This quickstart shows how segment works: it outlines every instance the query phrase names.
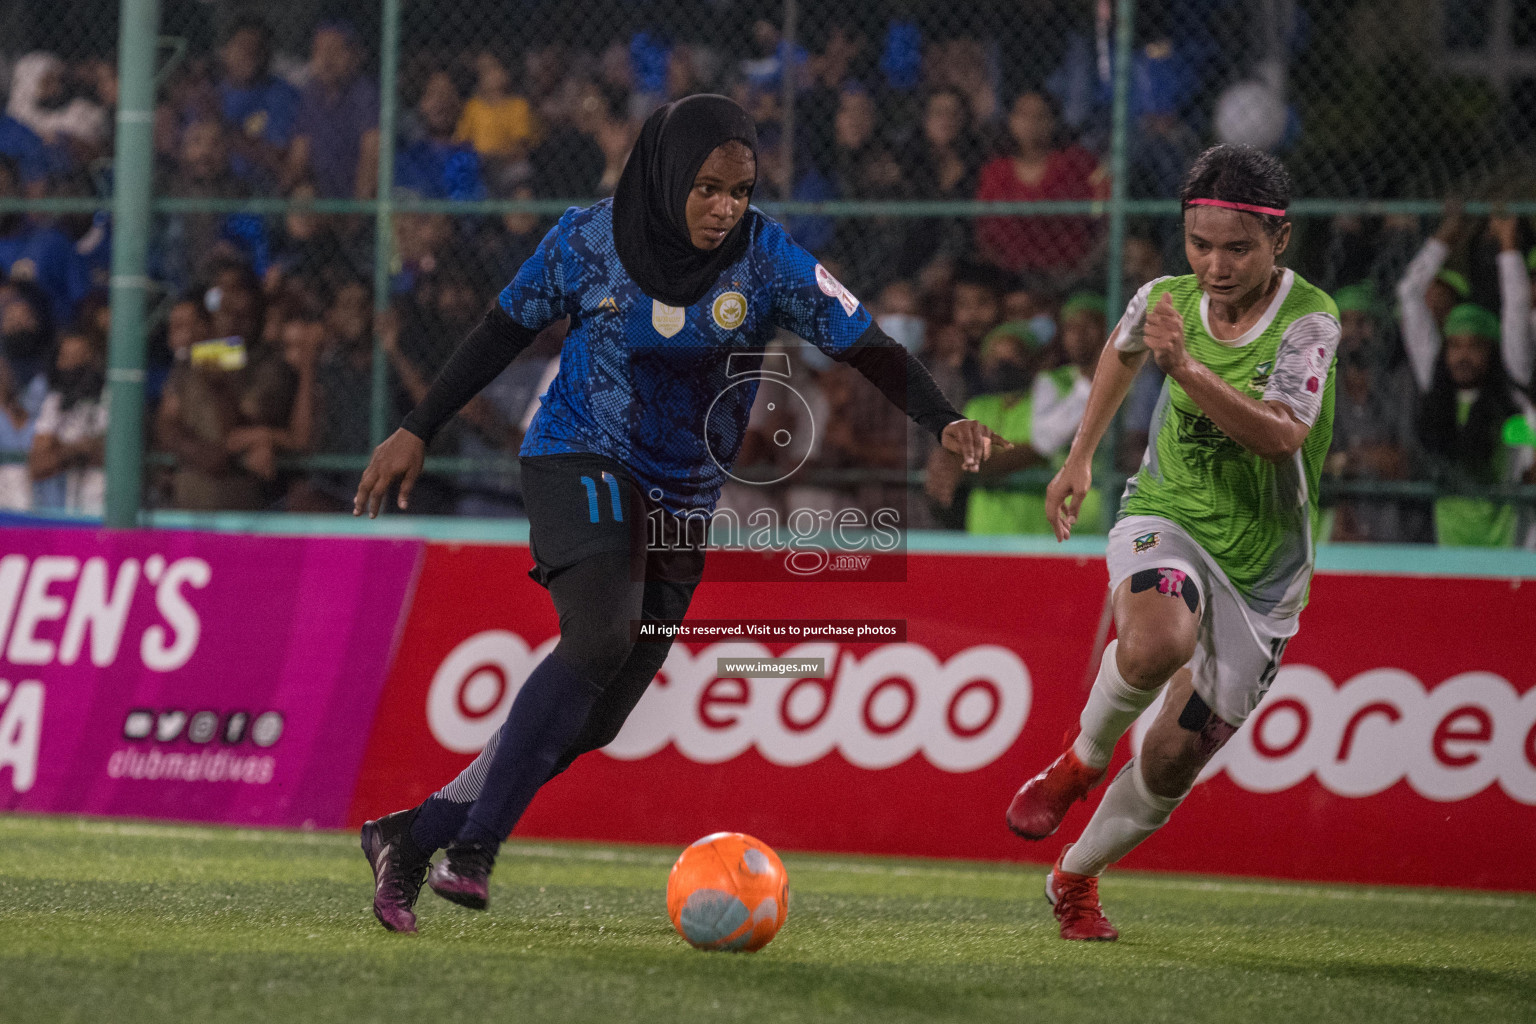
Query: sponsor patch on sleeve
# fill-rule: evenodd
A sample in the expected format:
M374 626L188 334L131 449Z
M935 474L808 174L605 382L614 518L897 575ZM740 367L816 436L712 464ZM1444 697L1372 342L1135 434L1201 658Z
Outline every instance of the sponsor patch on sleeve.
M821 264L817 263L815 267L815 275L818 286L823 293L839 301L847 316L852 317L858 308L859 300L844 286Z

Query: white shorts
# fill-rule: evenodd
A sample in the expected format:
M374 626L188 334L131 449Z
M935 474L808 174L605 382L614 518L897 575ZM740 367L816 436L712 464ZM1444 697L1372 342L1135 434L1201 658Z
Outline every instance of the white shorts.
M1118 521L1108 535L1107 558L1111 592L1132 575L1146 570L1167 569L1181 572L1194 582L1199 592L1197 648L1190 662L1194 689L1221 719L1234 727L1240 727L1261 701L1276 676L1287 640L1298 631L1299 617L1273 618L1253 610L1208 553L1176 523L1161 517L1134 514ZM1181 582L1175 575L1162 583L1177 590Z

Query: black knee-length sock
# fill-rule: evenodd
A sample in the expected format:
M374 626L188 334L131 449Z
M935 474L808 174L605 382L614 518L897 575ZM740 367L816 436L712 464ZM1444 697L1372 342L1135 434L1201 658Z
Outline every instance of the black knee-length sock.
M552 651L533 671L515 699L503 728L481 792L457 835L458 842L477 842L495 849L507 837L570 743L582 728L601 689Z

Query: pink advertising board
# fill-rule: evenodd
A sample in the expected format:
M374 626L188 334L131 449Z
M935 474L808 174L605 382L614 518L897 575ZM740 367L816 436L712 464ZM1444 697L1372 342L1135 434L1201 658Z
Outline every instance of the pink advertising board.
M32 529L0 531L0 809L153 817L265 826L336 827L342 824L422 549L422 542L236 536L173 532Z

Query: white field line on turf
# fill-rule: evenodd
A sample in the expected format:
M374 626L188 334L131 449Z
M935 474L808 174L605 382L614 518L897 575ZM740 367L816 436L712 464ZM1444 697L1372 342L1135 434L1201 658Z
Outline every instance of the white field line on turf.
M1392 888L1327 888L1303 884L1203 880L1142 875L1113 876L1113 886L1152 889L1436 905L1458 904L1505 908L1530 908L1532 899L1440 890L1426 893ZM74 830L87 834L214 841L283 842L329 848L343 841L350 846L354 840L328 832L312 833L88 821L74 822ZM504 851L515 857L640 865L669 866L675 858L666 854L641 851L555 846L515 841ZM978 870L949 866L922 867L814 859L800 862L800 869L830 873L908 877L948 876L965 878L999 874L998 869ZM0 829L34 823L42 819L0 819ZM1023 871L1041 871L1042 865L1019 865Z

